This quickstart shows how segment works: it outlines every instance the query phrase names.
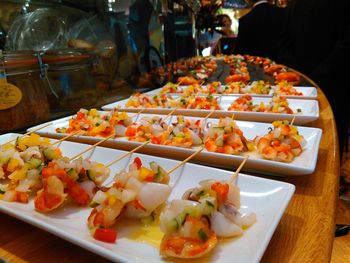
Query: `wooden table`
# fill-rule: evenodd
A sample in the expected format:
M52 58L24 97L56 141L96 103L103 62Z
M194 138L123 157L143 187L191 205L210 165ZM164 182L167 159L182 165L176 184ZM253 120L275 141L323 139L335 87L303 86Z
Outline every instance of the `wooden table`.
M337 136L335 123L330 105L322 92L318 89L320 108L320 119L312 124L313 127L321 128L323 132L316 170L313 174L299 177L279 178L279 179L296 185L296 191L263 257L262 262L329 262L331 255L335 225L334 219L338 192L339 170L339 152L337 144ZM0 257L4 258L11 262L106 262L108 261L79 247L46 232L1 213L0 218Z

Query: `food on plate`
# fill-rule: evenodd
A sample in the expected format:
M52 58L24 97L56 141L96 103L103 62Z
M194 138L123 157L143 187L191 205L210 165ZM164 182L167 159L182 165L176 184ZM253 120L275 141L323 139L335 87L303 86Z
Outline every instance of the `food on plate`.
M303 93L299 91L296 90L290 82L284 81L282 81L278 83L277 84L274 88L274 94L285 96L303 96Z
M302 152L305 141L302 135L300 135L296 127L292 125L290 125L288 121L284 120L285 121L273 121L273 129L270 130L268 134L260 137L256 137L255 140L257 151L263 158L275 161L288 162L292 162L295 157L299 156Z
M257 112L264 112L266 111L266 107L262 101L258 106L257 104L253 104L253 99L251 95L244 95L240 97L233 102L228 109L228 110L237 111L247 111L252 112L250 111Z
M275 77L275 82L278 83L284 81L286 81L293 84L294 85L298 85L300 82L300 77L297 73L288 71L289 72L282 72L278 73Z
M233 82L239 82L248 83L250 79L250 78L249 74L232 74L234 75L229 75L229 76L225 78L225 83L228 84L232 83Z
M186 76L182 77L179 77L177 80L177 84L186 85L200 84L198 83L200 82L196 79L192 77Z
M262 80L258 81L253 81L248 92L251 93L258 94L262 94L266 95L270 93L271 87L270 83L266 82Z
M160 254L165 257L186 258L186 259L199 258L209 253L218 244L218 238L228 238L238 236L244 234L244 229L252 225L256 222L256 213L240 214L240 189L234 184L229 182L213 180L200 181L198 187L186 191L181 199L175 199L162 212L160 216L160 227L164 234L160 248Z
M276 75L281 72L285 71L287 68L286 66L279 64L269 64L264 66L264 73L271 75Z
M229 154L240 154L248 151L253 150L253 143L249 142L244 136L243 133L236 124L235 121L228 117L224 117L226 118L221 118L218 124L211 124L207 130L205 136L205 142L204 144L206 149L211 152L215 152Z
M29 199L30 194L35 192L42 188L41 173L47 162L61 158L62 156L60 149L50 144L50 140L39 136L39 135L33 133L27 136L18 137L13 145L11 142L0 146L0 179L4 184L1 185L2 200L10 202L16 202L27 203Z
M178 107L188 109L195 109L214 110L219 110L220 108L218 98L211 95L207 95L209 96L195 96L183 97L179 99L178 103Z
M102 137L106 137L114 134L117 136L123 136L125 131L125 127L131 124L132 122L131 118L127 114L126 112L111 111L111 112L104 114L101 113L95 109L85 110L87 109L80 109L74 117L69 120L69 127L60 127L56 129L56 132L61 133L66 133L71 134L76 132L80 132L80 135L93 136Z
M194 146L200 145L204 142L202 141L203 135L203 122L200 120L194 120L186 119L182 116L177 116L177 122L173 123L166 132L167 133L160 135L164 137L160 138L162 139L158 139L160 144L188 148ZM154 144L156 137L152 141Z
M171 192L171 188L168 184L169 182L169 177L166 171L155 162L150 162L149 168L143 165L140 158L136 157L132 163L128 166L128 171L123 170L114 176L113 186L98 190L93 197L90 205L93 209L88 218L88 225L91 234L95 239L106 242L113 243L116 241L117 234L116 230L111 228L115 224L118 217L122 214L127 217L143 219L152 217L156 209L166 201Z
M287 99L283 96L280 96L277 95L273 96L269 104L268 106L267 104L267 112L276 113L294 114L293 110L289 107L289 104ZM297 112L295 113L300 113L301 111L301 109L297 109Z
M126 102L125 107L136 108L155 108L159 107L166 108L170 108L174 103L173 99L169 96L164 94L163 95L151 94L152 95L137 93L132 96L130 96L129 100Z
M138 121L134 123L126 128L125 135L129 140L143 142L153 139L151 140L155 143L156 141L152 138L162 136L164 133L168 128L168 124L164 122L162 118L158 116L150 117L144 116L146 117L143 117Z
M165 84L159 94L162 95L162 94L173 93L182 93L183 91L184 90L180 88L179 84L175 84L171 82L168 82L166 85Z

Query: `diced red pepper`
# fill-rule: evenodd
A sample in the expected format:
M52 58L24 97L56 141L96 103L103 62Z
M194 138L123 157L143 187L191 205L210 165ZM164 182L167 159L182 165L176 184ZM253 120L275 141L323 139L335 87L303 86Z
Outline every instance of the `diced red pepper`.
M77 114L77 119L79 120L83 119L85 115L83 114L85 113L79 112Z
M115 242L117 238L117 233L116 231L112 229L98 228L95 232L93 237L97 240L109 243L115 243Z
M227 198L228 193L229 189L229 185L226 183L223 184L219 182L215 182L211 187L211 189L215 191L217 194L220 202L221 201L225 201Z
M140 158L138 157L137 156L134 160L134 162L137 166L137 169L140 169L142 166L142 162Z

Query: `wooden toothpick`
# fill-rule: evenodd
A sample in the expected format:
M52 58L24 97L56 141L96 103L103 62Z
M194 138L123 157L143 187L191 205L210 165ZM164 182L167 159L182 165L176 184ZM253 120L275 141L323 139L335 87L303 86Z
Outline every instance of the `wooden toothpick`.
M105 166L108 167L109 167L114 164L126 157L130 155L138 150L144 146L150 143L150 141L146 141L146 142L141 145L140 145L132 150L126 153L114 160Z
M75 132L66 136L55 142L50 145L55 145L60 143L65 140L75 135L76 135L82 131L79 130Z
M168 174L168 175L173 172L181 166L185 164L188 161L194 157L201 152L204 148L205 147L201 147L201 148L192 154L184 160L178 164L166 173Z
M293 118L291 122L290 123L291 127L292 126L295 120L296 116L293 116Z
M115 134L111 134L111 135L98 142L91 146L86 149L78 154L70 158L69 161L71 161L75 159L80 156L86 152L87 152L104 142L111 138L115 136Z
M249 157L247 154L244 159L240 165L234 173L228 180L227 183L230 184L234 181L240 171L241 170L248 159Z

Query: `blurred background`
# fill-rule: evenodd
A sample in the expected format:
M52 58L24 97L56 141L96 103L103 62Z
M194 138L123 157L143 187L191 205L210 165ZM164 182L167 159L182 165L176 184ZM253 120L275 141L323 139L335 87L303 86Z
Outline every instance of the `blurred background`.
M232 20L231 28L237 35L238 19L250 10L250 4L244 0L211 1L187 0L72 0L65 1L59 0L42 1L26 0L0 0L0 57L0 72L4 72L8 83L17 87L23 96L15 106L7 107L0 105L0 132L19 131L38 123L71 114L82 108L99 107L108 103L125 98L134 92L157 88L174 78L172 70L176 61L200 55L214 55L210 40L221 26L215 17L219 14L228 14Z

